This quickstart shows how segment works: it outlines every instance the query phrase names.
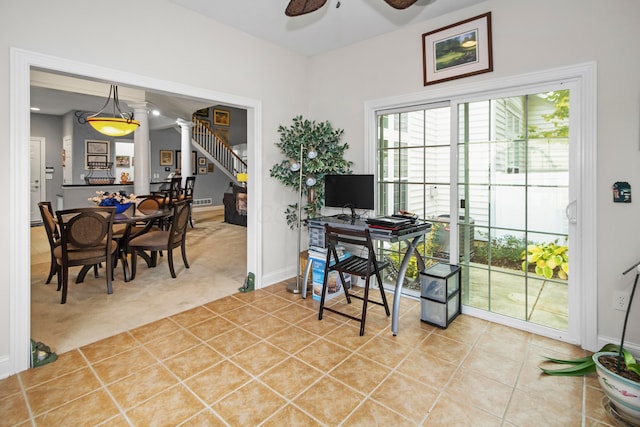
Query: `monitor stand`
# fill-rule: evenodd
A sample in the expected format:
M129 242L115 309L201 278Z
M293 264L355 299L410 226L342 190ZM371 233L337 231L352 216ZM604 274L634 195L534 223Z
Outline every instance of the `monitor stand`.
M352 224L356 220L360 218L360 216L356 214L355 209L352 205L348 204L343 207L345 208L350 208L351 212L351 215L345 214L336 215L339 220L345 220L343 221L351 220Z

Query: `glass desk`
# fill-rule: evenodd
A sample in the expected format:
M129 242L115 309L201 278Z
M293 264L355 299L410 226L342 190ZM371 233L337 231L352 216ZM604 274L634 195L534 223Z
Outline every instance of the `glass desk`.
M417 249L418 243L423 240L425 235L430 232L431 224L423 222L418 223L401 231L402 234L389 232L385 230L369 227L364 219L356 219L346 218L340 214L336 216L321 217L308 220L310 236L315 236L310 239L310 246L319 246L324 247L324 225L329 224L334 227L361 230L368 228L372 239L392 243L407 241L407 246L399 268L395 286L392 313L391 331L395 337L398 333L400 298L404 280L411 256L415 255L419 271L423 271L425 267L424 260ZM302 297L306 299L308 277L311 270L311 261L308 259L303 278ZM318 239L318 233L322 235Z

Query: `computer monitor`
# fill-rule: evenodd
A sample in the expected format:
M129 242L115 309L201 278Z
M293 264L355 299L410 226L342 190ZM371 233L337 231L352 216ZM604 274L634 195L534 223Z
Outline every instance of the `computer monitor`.
M355 209L371 210L375 210L374 195L374 175L356 174L344 174L340 175L334 174L330 174L324 176L325 194L325 206L329 207L344 208L351 208L351 219L356 219Z

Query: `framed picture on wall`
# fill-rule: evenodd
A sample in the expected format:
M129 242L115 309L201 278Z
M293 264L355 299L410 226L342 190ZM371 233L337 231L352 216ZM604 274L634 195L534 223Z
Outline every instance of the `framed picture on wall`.
M199 157L198 160L198 166L206 166L207 162L206 158L204 157Z
M489 12L484 14L431 31L422 35L424 86L428 85L488 72L493 71L492 58L491 13Z
M116 167L130 167L130 157L128 156L116 156Z
M226 126L230 126L230 112L225 110L220 110L214 109L213 113L214 125Z
M174 163L174 152L171 150L160 150L160 153L159 158L160 166L172 166Z
M196 174L197 169L196 168L196 163L197 153L195 150L191 152L191 166L192 174ZM176 169L181 169L181 165L182 161L181 156L181 150L177 150L175 151L176 163Z
M88 169L88 162L108 162L110 158L110 141L90 140L85 140L85 169Z
M199 167L198 170L198 174L202 175L207 174L207 168L205 167Z

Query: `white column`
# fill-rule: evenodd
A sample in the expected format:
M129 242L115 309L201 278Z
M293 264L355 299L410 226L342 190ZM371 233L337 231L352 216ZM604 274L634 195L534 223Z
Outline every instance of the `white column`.
M178 119L177 122L181 129L181 166L182 188L184 188L186 183L186 177L191 176L193 173L191 159L191 130L194 125L192 122L182 119Z
M134 133L134 194L139 195L145 195L150 194L150 140L149 131L148 102L127 104L134 109L134 119L139 121L140 125Z

